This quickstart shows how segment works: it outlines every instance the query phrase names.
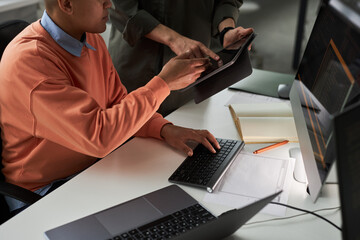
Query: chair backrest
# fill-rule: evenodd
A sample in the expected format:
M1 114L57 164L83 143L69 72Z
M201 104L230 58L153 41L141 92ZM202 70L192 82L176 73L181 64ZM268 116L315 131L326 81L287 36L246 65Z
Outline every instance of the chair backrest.
M23 20L11 20L0 24L0 60L7 45L11 42L13 38L17 35L25 28L29 25L29 23ZM4 177L1 171L2 167L2 147L1 132L1 128L0 131L0 181L4 181Z
M6 47L16 35L18 35L23 29L29 25L30 24L25 21L21 20L11 20L0 24L0 61ZM0 224L1 224L11 216L6 202L4 198L1 194L0 199L0 213L1 211L0 220ZM2 170L3 167L2 162L2 149L1 128L0 130L0 182L4 182L5 178L1 170Z
M23 20L11 20L0 24L0 59L1 59L3 52L8 44L9 44L14 37L20 33L23 29L29 25L29 23ZM4 177L1 171L2 167L2 147L1 132L1 128L0 131L0 181L4 181Z
M11 217L8 206L3 196L0 195L0 209L1 213L0 218L0 224L1 224L5 221ZM0 138L0 182L6 181L5 180L5 178L1 171L3 167L2 162L2 142L1 137ZM1 128L0 130L0 136L1 136Z
M11 20L0 24L0 60L6 47L14 37L20 33L23 29L29 25L29 23L23 20Z

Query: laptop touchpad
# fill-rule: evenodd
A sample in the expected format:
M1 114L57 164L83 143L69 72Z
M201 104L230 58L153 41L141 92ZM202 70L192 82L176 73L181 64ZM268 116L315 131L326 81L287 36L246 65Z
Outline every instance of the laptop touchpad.
M157 219L163 215L159 210L154 207L145 199L142 197L133 200L124 204L119 205L94 215L104 227L108 230L111 235L115 235L120 233L125 232L142 225Z

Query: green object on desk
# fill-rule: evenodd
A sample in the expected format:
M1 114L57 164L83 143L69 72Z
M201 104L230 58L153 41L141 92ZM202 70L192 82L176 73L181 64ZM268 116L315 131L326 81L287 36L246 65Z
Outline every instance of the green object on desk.
M274 97L279 97L278 92L278 88L279 84L292 84L294 79L294 75L274 72L256 69L253 69L253 73L249 76L236 83L229 87L229 89L239 90L253 93L258 94Z

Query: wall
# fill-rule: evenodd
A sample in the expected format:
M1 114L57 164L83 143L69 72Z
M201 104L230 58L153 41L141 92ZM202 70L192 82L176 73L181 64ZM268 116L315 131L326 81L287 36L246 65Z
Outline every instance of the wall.
M30 23L36 21L38 18L39 0L0 0L0 23L10 20L17 19L21 19L30 22Z

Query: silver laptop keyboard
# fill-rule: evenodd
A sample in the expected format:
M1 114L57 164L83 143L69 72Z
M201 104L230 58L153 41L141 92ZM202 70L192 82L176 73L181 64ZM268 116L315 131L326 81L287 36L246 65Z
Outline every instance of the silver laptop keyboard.
M216 219L217 218L199 204L194 205L152 222L135 229L114 236L111 240L155 240L169 239L173 238L192 229L197 227L209 221Z

